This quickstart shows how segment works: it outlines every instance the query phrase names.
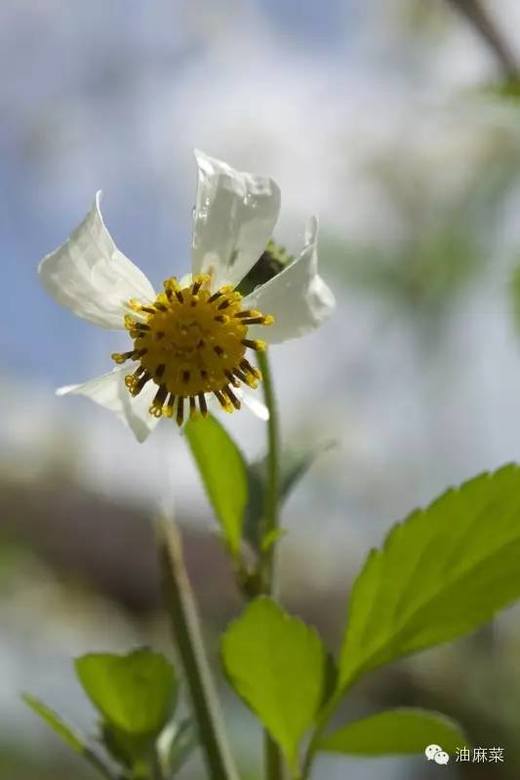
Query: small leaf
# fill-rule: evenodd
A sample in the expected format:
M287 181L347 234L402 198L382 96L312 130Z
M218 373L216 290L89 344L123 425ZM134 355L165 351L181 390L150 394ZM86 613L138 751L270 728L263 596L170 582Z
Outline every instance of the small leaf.
M260 597L249 604L240 617L229 626L222 639L222 652L225 668L233 687L255 713L281 747L290 765L294 765L300 740L313 722L322 700L325 677L325 652L317 632L298 619L287 614L272 600L266 597Z
M101 726L101 739L103 744L110 755L119 763L124 766L133 770L134 775L138 773L138 770L145 770L153 748L156 735L152 732L148 732L144 734L135 734L124 731L105 722Z
M455 753L457 747L463 747L468 743L460 727L456 722L438 713L412 708L401 708L386 711L352 722L320 740L317 748L321 751L355 755L376 756L419 753L424 753L425 748L431 744L438 744L445 752Z
M177 692L177 681L173 667L161 654L145 649L140 649L126 655L104 654L88 654L77 659L75 665L78 677L86 693L109 725L130 735L158 735L174 711Z
M450 489L426 509L416 511L391 530L382 548L371 552L355 582L350 600L350 614L341 652L339 688L344 689L366 672L413 652L453 639L484 624L499 610L520 597L518 562L520 558L520 468L509 465L492 474L484 474L470 480L457 489Z
M200 417L189 420L185 427L185 433L212 506L222 530L224 538L231 553L236 556L240 546L245 510L248 498L248 482L247 467L243 455L222 425L212 415L204 419Z
M25 692L22 697L26 704L38 715L42 718L53 731L61 737L66 744L76 752L83 755L87 749L86 743L82 736L78 734L75 730L64 722L60 716L35 697Z
M252 464L248 467L249 497L246 514L245 529L246 538L254 549L265 551L274 542L279 539L260 539L260 529L264 508L264 499L267 467L265 458ZM306 473L320 455L335 446L335 442L325 442L311 450L301 452L293 451L286 451L281 458L280 491L280 502L286 501L293 489Z
M198 741L197 732L195 725L188 717L179 723L173 723L166 729L165 740L161 737L161 762L163 769L163 775L172 776L180 770L184 765L197 746Z
M261 551L266 552L284 536L287 534L287 530L279 527L270 531L263 537L261 545Z
M282 469L280 495L284 502L289 496L293 489L314 463L318 457L336 447L336 442L332 441L322 443L311 450L294 453L289 452L285 454L282 460Z

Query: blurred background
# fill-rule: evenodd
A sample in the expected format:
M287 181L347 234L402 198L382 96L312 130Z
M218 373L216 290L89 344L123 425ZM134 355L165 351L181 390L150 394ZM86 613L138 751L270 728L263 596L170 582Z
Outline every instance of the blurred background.
M189 567L211 648L216 651L218 632L240 608L207 504L185 443L167 423L143 446L109 413L82 398L55 398L54 389L108 371L111 351L122 349L122 335L99 330L57 306L41 289L35 272L38 260L61 243L86 213L97 189L104 189L104 217L119 247L143 268L154 284L188 269L196 169L191 149L199 147L239 168L273 176L281 186L284 205L276 238L295 253L302 243L305 218L315 213L321 218L320 270L337 295L338 313L318 333L272 350L285 442L296 449L335 439L339 444L316 462L287 505L285 521L289 531L282 544L282 598L289 607L317 625L333 648L339 644L350 585L368 550L393 523L452 484L520 457L520 255L520 120L515 53L520 57L520 6L513 0L475 4L467 0L329 0L158 0L154 4L124 0L3 0L0 6L0 222L3 297L0 336L0 777L4 780L88 779L93 776L19 700L20 690L30 690L88 732L94 729L94 715L73 677L71 658L91 650L125 650L147 642L169 651L168 631L161 614L151 518L160 499L174 497L176 515L183 526ZM357 716L391 705L416 704L436 708L461 720L475 745L504 747L504 765L448 765L443 777L516 778L520 775L518 713L520 706L520 613L513 609L477 635L395 665L356 688L344 715ZM316 767L317 780L427 780L439 770L420 758L368 761L325 758ZM252 720L228 693L227 716L246 780L259 778L260 743ZM250 457L262 454L264 425L243 412L223 420ZM202 776L197 758L183 771L185 780Z

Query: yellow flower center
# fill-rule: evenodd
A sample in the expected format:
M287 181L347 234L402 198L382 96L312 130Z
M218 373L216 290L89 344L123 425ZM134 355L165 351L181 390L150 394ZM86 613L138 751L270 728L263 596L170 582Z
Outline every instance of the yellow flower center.
M114 353L112 357L118 365L130 360L140 362L135 371L125 377L125 383L131 394L137 396L148 381L152 381L159 387L149 410L152 415L172 417L176 411L176 419L179 425L183 423L185 401L189 402L190 415L197 411L197 402L202 414L207 415L206 393L215 395L223 408L229 412L240 408L240 401L232 390L244 383L255 388L262 375L245 357L246 349L265 350L265 342L246 338L249 325L269 325L274 321L273 317L254 310L241 309L242 296L231 287L224 286L212 294L209 288L211 278L206 275L196 275L190 286L182 288L174 277L164 281L164 292L160 293L152 305L141 305L137 300L128 301L136 316L125 315L125 326L134 342L134 349L124 353Z

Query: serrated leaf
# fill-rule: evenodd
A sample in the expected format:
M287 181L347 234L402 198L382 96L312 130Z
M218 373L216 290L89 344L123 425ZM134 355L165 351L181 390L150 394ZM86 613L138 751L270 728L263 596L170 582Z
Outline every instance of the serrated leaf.
M189 420L185 427L185 433L212 506L229 549L233 556L237 554L240 546L245 510L248 498L248 481L247 466L242 453L222 425L212 415L205 418L200 417Z
M381 549L371 552L355 582L351 597L348 623L341 651L339 687L344 689L363 674L405 655L455 638L471 631L488 621L499 610L520 597L520 579L518 565L520 558L520 468L509 464L493 474L483 474L465 483L458 489L450 489L426 509L413 512L403 523L394 526Z
M125 655L107 654L89 654L76 659L75 666L77 675L87 695L109 725L130 735L157 735L161 730L174 712L177 692L177 682L174 668L164 656L147 649L140 649Z
M422 753L429 744L438 744L445 752L455 753L457 747L465 746L467 742L462 730L456 722L439 713L413 708L400 708L382 712L347 724L329 735L322 737L318 745L319 751L332 752L354 755L377 756Z
M314 721L322 700L325 677L325 652L317 632L283 610L270 598L260 597L249 604L240 617L229 626L222 639L222 657L227 674L236 691L256 714L282 749L289 764L293 765L296 758L299 742Z
M38 699L30 694L25 693L21 696L25 702L39 717L43 719L46 723L55 733L61 737L66 744L76 752L83 755L87 749L87 745L83 737L76 732L72 727L65 723L59 715Z

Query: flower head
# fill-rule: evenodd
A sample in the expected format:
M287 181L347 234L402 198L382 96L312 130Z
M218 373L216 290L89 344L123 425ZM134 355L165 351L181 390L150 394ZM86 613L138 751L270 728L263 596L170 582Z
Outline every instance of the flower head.
M270 242L280 207L280 190L272 179L239 172L197 150L198 182L192 241L192 273L178 281L174 276L164 281L162 292L156 293L146 276L118 250L102 220L99 192L90 211L65 244L42 260L38 269L44 287L60 303L70 308L74 313L104 328L127 330L131 341L126 351L112 354L116 369L83 384L60 388L58 394L75 393L85 395L116 413L132 430L142 442L162 416L175 419L179 425L198 409L205 416L209 399L216 399L225 412L240 409L241 400L254 406L246 391L259 385L260 373L247 357L248 352L300 336L319 325L330 313L334 305L333 294L317 273L317 220L310 219L303 251L276 275L243 296L236 288L250 273Z

